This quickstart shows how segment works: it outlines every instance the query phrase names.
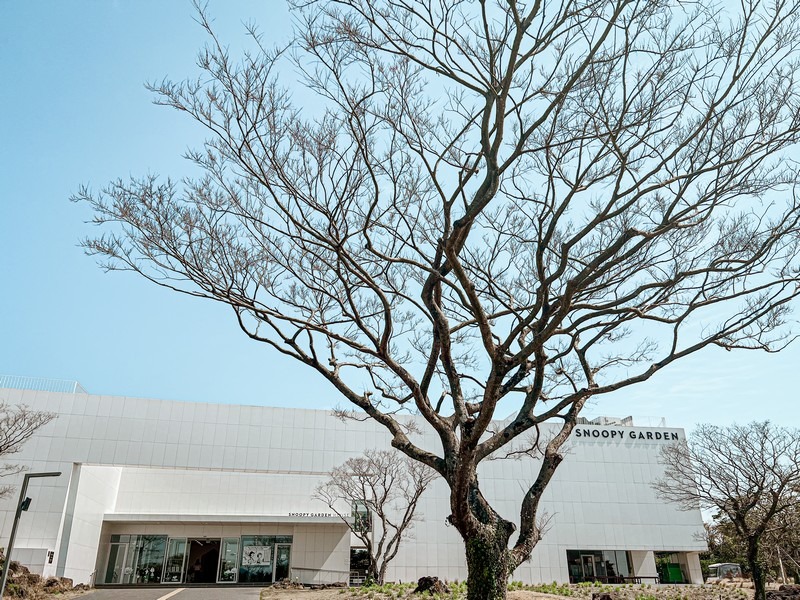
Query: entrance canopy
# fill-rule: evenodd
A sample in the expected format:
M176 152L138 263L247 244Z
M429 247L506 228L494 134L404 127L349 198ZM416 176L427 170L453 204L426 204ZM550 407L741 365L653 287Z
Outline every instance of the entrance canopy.
M108 523L180 523L221 524L225 523L260 524L318 524L332 526L346 526L341 519L335 516L321 515L313 513L299 513L291 515L223 515L215 514L211 515L195 514L138 514L106 513L102 519ZM347 520L352 523L351 519Z

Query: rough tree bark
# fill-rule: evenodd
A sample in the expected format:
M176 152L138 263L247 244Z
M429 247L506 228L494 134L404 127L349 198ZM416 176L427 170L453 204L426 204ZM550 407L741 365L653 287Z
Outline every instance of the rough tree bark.
M755 593L756 600L765 600L766 596L766 580L759 549L760 536L750 535L747 540L747 558L749 567L751 571Z

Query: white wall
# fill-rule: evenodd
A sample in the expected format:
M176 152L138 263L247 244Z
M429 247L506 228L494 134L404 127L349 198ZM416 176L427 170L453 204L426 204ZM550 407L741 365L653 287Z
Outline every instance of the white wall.
M698 552L689 552L685 553L679 554L679 559L685 574L691 584L700 584L704 583L703 575Z
M320 512L328 509L312 498L314 488L322 479L321 475L298 473L294 474L229 472L218 470L195 470L135 467L124 469L120 480L115 512L122 514L157 514L286 515L298 512Z
M47 554L48 550L43 548L36 548L14 547L13 552L14 560L28 567L32 572L41 573L47 568Z
M35 408L60 413L58 418L42 428L26 442L21 452L13 457L13 463L23 466L27 472L62 472L61 476L54 478L32 478L26 494L33 499L29 511L21 513L15 546L20 552L19 557L30 561L36 572L55 573L57 555L52 564L44 564L40 571L38 566L48 550L57 553L64 517L66 497L72 470L72 462L65 458L65 449L69 444L67 437L73 422L72 413L75 397L71 394L50 394L42 392L0 389L0 400L12 405L27 404ZM23 482L24 472L3 479L3 484L9 484L17 487L9 497L0 500L0 540L8 540L12 526L18 499L19 487ZM18 558L15 553L11 559Z
M658 575L655 560L654 552L650 551L635 551L631 553L631 559L634 573L638 576L647 577L657 577Z
M81 465L75 464L73 469L60 543L57 575L69 577L78 582L94 582L94 567L101 535L104 515L114 510L119 484L123 469L118 467Z
M62 477L37 483L31 512L24 514L18 536L19 547L55 549L66 576L82 581L86 578L101 511L109 512L116 482L110 473L119 473L118 490L112 505L115 513L289 516L292 512L327 512L325 505L310 498L314 487L331 468L369 448L388 448L389 436L374 422L341 422L325 411L191 403L109 396L0 390L0 399L60 413L59 418L41 429L24 448L17 461L33 470L62 470ZM567 581L566 549L614 549L635 551L644 556L655 551L699 552L705 546L693 537L703 527L699 511L684 512L656 496L649 483L662 472L657 458L663 440L630 438L629 434L651 429L586 426L587 430L607 431L608 437L573 436L567 456L545 494L542 509L552 516L552 524L530 561L519 568L513 578L525 581ZM444 524L449 511L447 485L437 480L425 494L418 509L423 520L415 529L415 540L401 549L388 574L390 579L408 581L429 573L452 579L466 578L462 542L457 532ZM505 518L516 522L520 497L536 475L536 463L522 460L488 462L479 472L482 491ZM0 537L9 535L12 500L0 504ZM86 486L69 487L75 464L87 475ZM414 437L421 445L436 451L438 442L434 434ZM682 439L682 430L659 430L677 434Z
M294 531L294 538L291 562L293 577L297 577L302 583L332 583L344 581L348 581L349 573L350 547L350 537L349 530L341 526L296 525Z

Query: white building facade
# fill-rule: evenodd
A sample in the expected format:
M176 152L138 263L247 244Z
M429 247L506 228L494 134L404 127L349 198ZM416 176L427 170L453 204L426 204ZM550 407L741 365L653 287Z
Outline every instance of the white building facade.
M56 419L38 431L12 460L31 472L62 471L60 478L32 480L28 495L33 499L29 511L22 514L13 556L40 574L70 577L76 582L115 585L265 584L287 578L305 583L329 583L349 580L352 537L347 528L312 493L331 468L371 448L387 448L390 440L384 429L372 422L342 422L326 411L182 402L87 394L78 385L65 393L0 387L0 401L58 413ZM551 518L550 526L528 562L517 568L512 579L525 582L630 581L702 581L698 553L707 549L698 534L703 530L700 511L684 511L660 498L650 485L663 471L658 459L661 446L685 439L682 429L586 424L574 431L567 453L543 499L542 508ZM421 519L389 568L388 580L411 581L428 574L455 581L467 578L463 544L457 532L445 522L449 509L447 486L439 479L425 493L417 509ZM531 459L488 461L479 472L482 493L505 518L516 520L523 489L535 479L537 465ZM0 501L0 546L8 542L17 496ZM434 451L435 435L421 435L414 441Z

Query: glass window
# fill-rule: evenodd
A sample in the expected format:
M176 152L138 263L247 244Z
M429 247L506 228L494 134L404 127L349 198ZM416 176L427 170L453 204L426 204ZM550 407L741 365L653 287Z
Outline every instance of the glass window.
M164 582L179 583L183 582L184 566L186 552L187 540L185 539L170 539L168 549L162 581Z
M286 544L276 544L275 549L275 582L289 580L290 574L291 550L291 546Z
M618 577L616 562L616 558L615 551L602 551L602 562L604 566L605 570L605 575L610 578L614 578Z
M625 551L619 550L615 551L616 557L616 563L618 574L622 577L629 577L632 575L632 571L630 561L630 557L629 552Z
M111 542L114 543L120 542L124 543L128 543L130 540L131 535L122 535L116 534L118 535L112 535L111 538Z
M274 540L273 536L241 536L242 553L241 564L239 571L239 583L263 583L272 581Z
M350 554L350 571L355 571L362 575L366 576L371 563L369 554L366 548L360 547L351 547Z
M134 536L129 546L129 557L126 566L130 568L129 582L136 584L147 584L160 583L166 550L167 536L140 535Z
M237 579L237 567L239 548L239 538L225 538L222 543L222 549L219 568L218 581L223 582L235 582Z
M628 551L604 550L567 550L567 559L570 582L575 583L586 581L600 581L612 583L621 583L623 577L629 577L631 572Z
M166 550L167 536L137 535L112 535L109 550L109 554L104 581L106 583L139 584L153 584L161 582L164 561Z
M615 577L615 575L611 575L608 570L608 564L602 551L597 551L589 553L594 557L594 562L595 570L594 574L596 578L602 581L604 578ZM611 566L613 570L613 562Z
M371 531L371 515L369 510L362 502L353 502L351 515L354 520L354 530L363 533L367 533Z
M109 553L104 583L110 584L121 583L122 579L122 575L124 567L125 555L127 548L127 544L117 543L111 543Z
M251 536L241 536L241 557L238 582L243 583L268 583L273 581L275 549L275 544L292 544L293 536Z

